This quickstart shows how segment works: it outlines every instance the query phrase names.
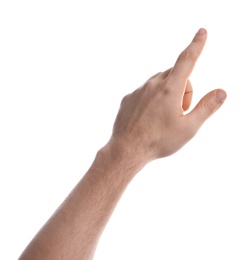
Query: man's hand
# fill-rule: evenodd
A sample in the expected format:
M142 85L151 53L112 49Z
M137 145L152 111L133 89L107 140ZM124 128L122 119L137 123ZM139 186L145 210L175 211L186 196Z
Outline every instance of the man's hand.
M65 200L31 241L18 260L52 260L79 259L92 260L100 237L114 209L127 186L136 174L145 164L154 159L170 155L178 150L193 137L204 121L220 107L226 97L226 93L222 90L214 90L206 95L202 99L190 113L184 114L191 104L192 90L189 77L206 41L207 34L205 30L201 29L190 44L180 55L173 68L153 76L141 87L125 97L122 101L120 109L116 118L112 135L108 143L98 152L94 161L90 168Z
M220 89L214 90L205 95L191 112L187 114L183 113L190 107L192 95L192 88L189 77L202 51L206 41L207 33L206 29L200 29L190 44L179 56L173 68L153 76L148 80L142 86L123 98L120 109L115 122L113 132L110 143L116 143L140 155L144 154L147 161L170 155L178 150L194 136L205 120L209 118L223 103L226 97L226 93Z

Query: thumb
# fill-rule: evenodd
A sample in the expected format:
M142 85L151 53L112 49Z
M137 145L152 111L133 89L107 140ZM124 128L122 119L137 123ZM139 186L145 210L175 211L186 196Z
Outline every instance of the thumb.
M195 131L197 131L206 120L220 108L224 102L227 96L226 92L221 89L217 89L212 91L207 94L202 98L191 112L187 114L189 120L191 125L195 127Z

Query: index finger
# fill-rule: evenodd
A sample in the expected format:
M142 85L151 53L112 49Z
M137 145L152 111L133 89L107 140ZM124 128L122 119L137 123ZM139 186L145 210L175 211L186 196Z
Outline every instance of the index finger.
M175 82L179 83L183 83L185 84L189 77L202 51L206 41L207 37L207 31L203 28L201 28L196 34L192 41L188 46L179 56L172 70L169 75L169 78L172 78Z

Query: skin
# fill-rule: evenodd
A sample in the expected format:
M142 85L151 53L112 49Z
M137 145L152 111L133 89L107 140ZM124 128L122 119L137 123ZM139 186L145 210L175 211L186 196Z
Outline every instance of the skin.
M99 150L90 168L65 200L34 237L20 256L19 260L41 259L45 260L49 259L60 260L64 259L79 260L89 260L93 259L98 242L108 221L124 191L137 173L148 163L153 160L171 155L184 146L197 132L206 120L220 108L226 98L226 92L221 89L216 89L206 94L188 114L184 112L190 107L193 90L189 78L206 42L208 32L202 28L197 33L189 45L179 56L173 67L163 72L158 73L146 81L142 86L123 98L114 125L111 137L107 144Z

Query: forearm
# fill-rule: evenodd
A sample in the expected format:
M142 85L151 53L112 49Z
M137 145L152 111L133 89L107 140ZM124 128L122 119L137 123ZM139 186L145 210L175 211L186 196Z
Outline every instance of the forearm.
M143 160L131 155L125 150L115 148L108 145L99 151L91 167L62 204L30 243L21 256L19 260L34 259L38 260L53 259L73 259L92 259L99 239L116 205L128 184L139 170L144 166Z

